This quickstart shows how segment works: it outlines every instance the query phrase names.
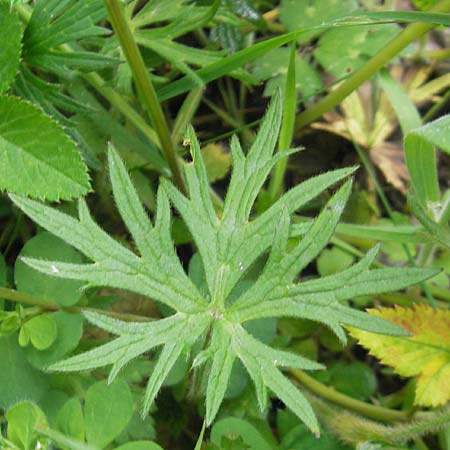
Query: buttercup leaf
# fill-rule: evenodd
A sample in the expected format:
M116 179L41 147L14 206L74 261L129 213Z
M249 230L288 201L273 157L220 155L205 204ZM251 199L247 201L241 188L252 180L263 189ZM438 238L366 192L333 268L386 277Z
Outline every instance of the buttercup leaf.
M11 194L11 199L36 222L82 252L92 262L80 264L24 258L24 263L52 276L82 280L89 286L106 286L125 289L145 295L173 309L173 315L146 323L128 323L90 312L84 314L91 323L117 336L110 342L49 366L51 370L67 371L88 370L112 364L109 381L113 380L124 366L141 354L159 349L159 355L149 378L142 413L147 412L176 361L194 351L196 341L204 347L192 356L194 366L205 370L206 422L211 425L217 414L229 383L234 363L238 360L243 364L255 386L258 403L262 410L267 408L268 391L279 397L316 435L319 429L313 410L301 392L282 372L283 368L320 369L324 367L299 355L273 348L250 334L243 325L250 320L288 316L309 319L327 325L341 340L345 341L344 325L396 336L408 334L398 325L350 307L340 302L360 295L377 294L403 288L431 277L437 272L433 269L391 268L370 270L378 250L376 246L359 262L342 272L315 280L299 281L298 274L317 257L333 236L351 189L352 181L346 180L330 199L316 219L308 223L299 236L291 222L292 214L323 191L347 178L355 171L354 166L323 174L295 186L257 218L252 217L253 205L274 164L292 151L274 153L281 121L281 103L279 95L275 95L257 136L248 152L244 152L235 136L231 143L233 168L222 214L217 214L211 200L207 173L198 142L192 127L187 132L193 162L185 164L186 196L167 179L162 180L157 196L157 210L153 223L147 216L123 163L114 149L109 148L109 171L117 207L135 243L136 253L124 247L102 230L92 219L84 200L79 201L79 220L32 200ZM170 230L170 202L176 208L192 234L205 272L206 283L201 292L186 274L173 246ZM256 281L237 284L259 257L266 257L264 267Z

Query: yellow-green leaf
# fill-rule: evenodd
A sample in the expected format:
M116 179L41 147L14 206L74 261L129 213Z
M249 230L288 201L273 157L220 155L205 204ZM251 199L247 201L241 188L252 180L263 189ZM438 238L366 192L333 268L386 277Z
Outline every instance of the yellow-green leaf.
M368 311L372 314L394 323L406 329L412 335L407 337L379 335L352 328L351 333L358 341L383 363L392 367L399 375L407 377L417 376L415 404L419 405L436 407L445 403L450 399L450 310L435 309L427 305L417 305L413 308L384 308Z
M209 182L214 182L218 180L223 179L228 173L230 169L231 165L231 157L230 153L225 150L220 144L209 144L202 149L202 156L206 169Z

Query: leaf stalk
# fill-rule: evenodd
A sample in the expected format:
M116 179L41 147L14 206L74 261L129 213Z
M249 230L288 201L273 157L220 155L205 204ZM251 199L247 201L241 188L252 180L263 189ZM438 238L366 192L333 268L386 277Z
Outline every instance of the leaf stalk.
M289 371L295 378L295 379L315 394L322 398L347 409L355 412L365 417L383 422L405 421L409 419L410 415L406 412L373 405L357 400L342 393L338 392L334 389L323 384L308 375L304 371L297 369L292 369Z
M184 180L182 176L175 148L172 141L168 124L157 96L141 54L130 28L123 13L123 7L118 0L104 0L108 11L111 24L116 34L122 49L129 65L138 90L140 92L143 103L158 135L164 155L170 167L174 183L181 191L186 192Z

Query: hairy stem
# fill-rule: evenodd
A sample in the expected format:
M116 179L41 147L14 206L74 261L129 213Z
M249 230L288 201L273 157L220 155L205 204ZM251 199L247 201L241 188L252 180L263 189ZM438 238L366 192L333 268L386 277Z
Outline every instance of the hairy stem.
M427 434L436 432L444 428L448 423L450 419L450 409L447 408L428 412L421 412L410 418L407 422L395 423L391 425L385 425L373 420L369 420L346 410L332 405L312 395L308 394L307 396L321 420L328 429L342 440L351 444L356 444L361 442L370 441L382 442L392 445L401 445L413 440L417 443L421 441L421 437ZM418 448L428 448L422 446Z
M151 119L160 141L163 152L171 170L173 180L177 187L184 192L186 191L184 181L181 173L177 155L171 137L168 125L141 54L123 13L123 7L118 0L104 0L107 8L112 26L116 34L131 70L135 83L140 94L145 107Z
M286 79L284 100L283 103L283 117L278 146L279 151L285 150L291 147L294 131L296 107L297 102L296 87L296 72L295 67L296 49L295 40L291 45L291 50L288 70ZM275 167L269 186L269 193L272 204L279 197L284 189L284 180L287 166L288 156L278 162Z
M299 114L296 121L296 132L318 119L326 112L330 110L336 106L351 93L359 87L364 82L369 79L381 68L412 42L436 26L437 25L426 23L413 23L405 28L399 35L392 40L382 49L349 77L334 91L329 94L310 108ZM450 0L442 0L429 10L429 12L446 12L450 11Z

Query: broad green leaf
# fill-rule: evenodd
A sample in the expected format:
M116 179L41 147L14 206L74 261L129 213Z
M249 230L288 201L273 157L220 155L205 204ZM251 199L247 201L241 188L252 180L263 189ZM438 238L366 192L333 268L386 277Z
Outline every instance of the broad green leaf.
M282 0L280 8L280 18L282 23L288 31L295 31L303 27L310 27L319 25L350 14L358 8L358 3L354 0L316 0L301 2L297 0ZM298 42L307 42L320 34L322 30L313 30L298 37Z
M224 178L228 173L231 167L231 155L219 144L209 144L202 149L202 158L204 161L208 177L208 181L211 183Z
M283 89L286 83L286 78L288 70L290 49L286 48L277 48L269 52L265 55L255 60L252 65L253 66L252 73L258 80L268 80L263 93L267 96L272 96L279 88ZM295 85L296 91L301 93L303 98L310 98L320 90L322 86L322 81L320 76L311 66L311 65L296 52L295 55Z
M338 391L343 393L351 397L364 401L369 400L375 393L377 386L377 380L373 370L365 364L359 361L347 363L342 361L338 361L332 365L325 371L316 374L315 377L320 381L332 386Z
M258 449L261 450L272 450L272 446L268 443L259 430L251 423L243 419L233 417L229 417L216 422L212 429L210 438L212 443L216 445L218 448L222 448L222 440L224 437L228 437L233 440L237 440L239 438L244 442L247 448L254 450Z
M64 357L76 348L82 335L83 325L82 315L60 311L49 315L56 324L57 332L57 339L44 351L40 351L30 346L24 350L28 360L33 366L39 369L47 368L50 364L54 363Z
M16 75L19 68L21 52L22 26L18 17L5 2L0 5L0 42L2 42L2 52L0 60L0 94L7 90Z
M8 423L7 432L7 436L9 440L23 450L34 450L37 446L39 434L34 430L37 425L44 428L48 426L47 421L43 412L36 404L26 401L25 402L17 403L6 412L5 416Z
M285 435L280 444L279 450L303 449L326 450L350 450L354 448L347 445L342 442L332 434L326 431L322 432L319 439L310 433L308 429L303 425L298 425L290 429L289 433Z
M412 308L384 308L368 311L375 317L379 317L401 326L410 333L410 337L402 337L375 335L361 330L351 329L351 334L365 347L384 364L391 366L399 375L407 377L417 376L415 403L416 405L436 407L445 404L450 398L450 392L448 388L448 380L450 376L450 313L446 310L433 308L426 305L416 305Z
M403 134L406 135L411 130L420 127L422 124L422 120L413 102L409 98L401 83L391 76L387 70L381 70L378 75L378 80L396 114L402 129Z
M14 273L16 286L18 290L35 296L45 298L63 306L70 306L76 304L82 296L82 282L71 280L64 280L56 278L52 276L46 275L31 268L21 260L25 257L34 257L49 260L57 260L66 262L77 263L83 262L81 255L62 240L47 232L43 232L29 240L22 249L17 260Z
M72 437L79 441L83 442L85 435L85 425L82 407L79 399L75 398L71 398L63 406L56 417L56 428L65 435Z
M447 115L423 126L410 131L404 138L405 159L411 178L411 182L417 195L418 199L424 206L428 207L430 203L439 201L439 188L436 165L435 146L450 154L450 134L449 130L450 116Z
M317 268L318 272L321 276L325 276L333 274L344 270L351 265L354 261L354 257L348 253L336 247L331 248L323 250L320 254L317 259Z
M0 171L3 175L0 184L0 188L20 194L48 200L71 199L85 194L91 189L85 166L73 141L66 135L61 127L48 116L44 114L36 107L15 97L6 96L0 98Z
M51 346L57 337L57 326L51 314L42 314L32 318L24 323L23 328L26 332L32 344L36 349L41 351L46 349Z
M324 69L336 77L341 78L353 72L364 64L368 59L374 55L391 41L401 30L397 25L391 24L386 25L360 26L355 26L348 28L338 28L328 31L320 38L316 49L314 55Z
M131 418L134 408L132 395L128 386L124 381L119 380L109 386L106 381L101 381L96 383L89 388L86 392L84 414L85 412L85 423L86 437L88 444L100 448L104 448L111 442L124 430Z
M5 337L0 337L0 353L2 357L0 360L0 384L2 388L0 391L0 407L7 409L11 405L22 400L31 400L37 402L44 396L48 388L48 377L36 370L30 365L25 356L24 351L17 343L17 334L15 333Z

